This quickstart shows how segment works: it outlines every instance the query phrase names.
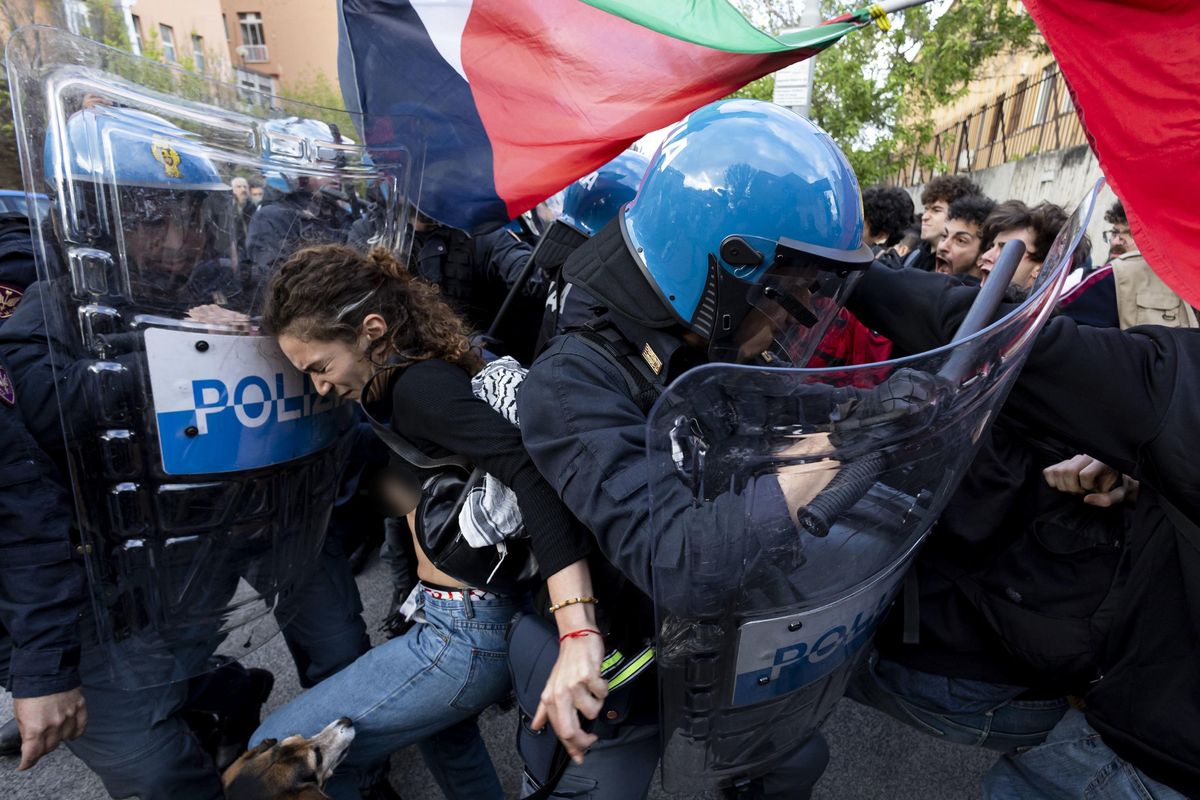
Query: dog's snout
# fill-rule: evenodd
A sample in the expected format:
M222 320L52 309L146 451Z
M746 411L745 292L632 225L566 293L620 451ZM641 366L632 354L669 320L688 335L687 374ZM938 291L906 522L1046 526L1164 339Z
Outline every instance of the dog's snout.
M350 718L346 717L341 717L334 722L339 727L345 728L349 728L353 727L353 722Z

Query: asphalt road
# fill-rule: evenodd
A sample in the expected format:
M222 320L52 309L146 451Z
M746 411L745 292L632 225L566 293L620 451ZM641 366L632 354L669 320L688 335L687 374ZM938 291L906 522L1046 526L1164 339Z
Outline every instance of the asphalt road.
M910 729L877 712L843 700L824 729L832 754L831 764L815 790L814 800L958 800L980 797L980 778L995 758L990 752L944 743ZM107 795L98 779L63 747L26 773L16 773L17 759L0 759L0 800L103 800ZM503 714L493 710L485 713L480 724L489 750L509 794L516 798L519 787L520 766L513 745L514 718L511 713ZM390 779L406 800L434 800L442 796L414 747L394 754ZM244 660L248 666L268 667L276 673L276 685L266 709L273 709L300 693L293 665L283 641L278 637ZM377 560L358 580L371 630L383 616L390 591L386 574ZM11 698L0 692L0 722L11 717ZM650 797L654 800L683 797L664 792L656 779Z

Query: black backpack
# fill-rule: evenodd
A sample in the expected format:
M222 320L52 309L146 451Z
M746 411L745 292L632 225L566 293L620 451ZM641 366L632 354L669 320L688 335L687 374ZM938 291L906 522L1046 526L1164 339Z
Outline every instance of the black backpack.
M428 456L392 428L372 415L360 401L363 414L382 441L394 452L423 476L420 499L415 512L415 539L428 559L441 571L469 586L502 594L514 594L530 589L537 576L529 538L506 539L503 547L472 547L463 535L458 523L459 513L472 490L482 484L485 472L462 457L455 455L438 458ZM390 370L382 370L371 378L364 390L364 396L372 381Z

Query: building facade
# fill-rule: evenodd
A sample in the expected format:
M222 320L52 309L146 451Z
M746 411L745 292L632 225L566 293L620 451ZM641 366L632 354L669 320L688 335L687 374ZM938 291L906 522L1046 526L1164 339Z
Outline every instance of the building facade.
M293 94L300 89L304 100L329 103L325 96L337 97L337 3L330 0L220 0L221 11L229 37L228 45L235 81L241 87L271 94Z
M995 167L1037 154L1068 149L1086 144L1086 136L1078 118L1067 86L1052 56L1036 45L1025 52L1004 54L993 59L980 77L971 83L962 97L936 110L932 119L935 132L933 139L919 150L897 154L891 180L894 185L907 186L922 184L934 175L944 173L970 173Z

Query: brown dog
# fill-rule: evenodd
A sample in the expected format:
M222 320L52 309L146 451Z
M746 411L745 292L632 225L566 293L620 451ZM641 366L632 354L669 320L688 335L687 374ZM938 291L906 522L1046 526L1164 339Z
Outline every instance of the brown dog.
M295 734L281 741L266 739L237 759L224 773L223 782L227 800L329 800L322 788L346 754L354 738L355 732L350 718L342 718L333 722L309 740Z

